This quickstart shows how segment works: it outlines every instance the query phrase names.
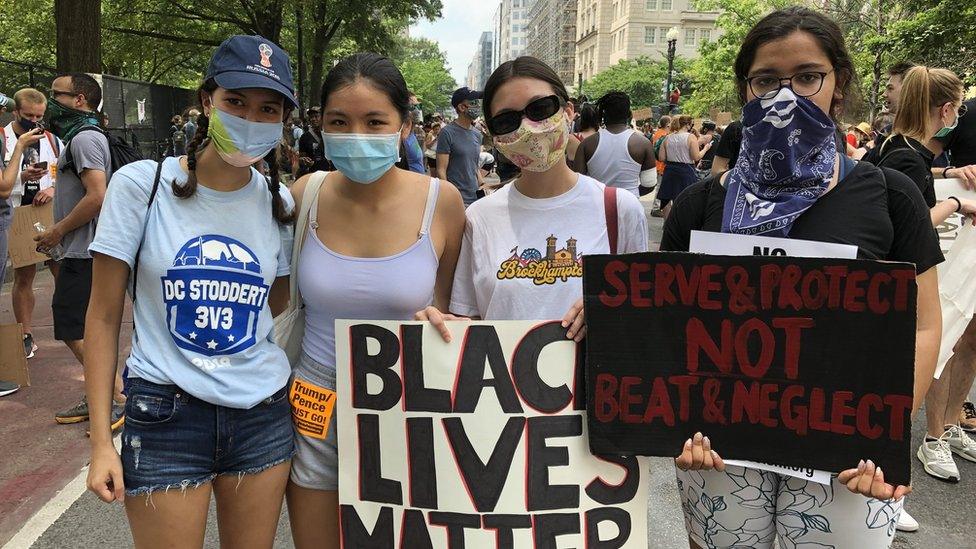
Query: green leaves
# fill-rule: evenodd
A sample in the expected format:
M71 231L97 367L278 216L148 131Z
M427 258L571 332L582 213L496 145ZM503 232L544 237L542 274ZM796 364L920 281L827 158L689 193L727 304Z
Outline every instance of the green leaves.
M661 105L665 102L664 95L664 88L667 76L667 61L642 57L635 60L623 60L599 73L583 84L583 93L593 101L610 91L623 91L630 96L632 109L637 109ZM691 87L685 72L688 67L688 61L677 56L674 61L674 74L671 86L678 86L682 91L683 96L687 96Z

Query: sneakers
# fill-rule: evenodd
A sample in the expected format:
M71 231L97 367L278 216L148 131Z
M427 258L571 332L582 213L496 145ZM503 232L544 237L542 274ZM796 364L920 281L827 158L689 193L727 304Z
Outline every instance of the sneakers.
M38 348L34 342L32 334L28 333L23 336L23 340L25 353L27 359L33 358Z
M905 510L903 508L897 522L896 529L902 532L916 532L919 528L919 523Z
M0 381L0 397L8 395L13 393L19 390L20 386L15 383L3 381Z
M919 447L917 453L917 457L923 465L925 471L932 476L944 480L954 482L958 482L960 478L958 469L952 457L952 452L948 440L950 432L946 431L938 440L930 440L926 439Z
M57 423L62 424L71 424L86 421L89 419L89 414L88 405L86 397L83 397L79 403L72 407L56 414L55 418Z
M946 440L952 453L972 462L976 462L976 441L973 441L963 430L960 426L956 425L948 426Z
M113 402L111 416L111 428L114 433L123 426L125 421L125 403Z
M964 431L971 433L976 433L976 406L974 403L966 401L963 405L962 409L960 413L959 424Z

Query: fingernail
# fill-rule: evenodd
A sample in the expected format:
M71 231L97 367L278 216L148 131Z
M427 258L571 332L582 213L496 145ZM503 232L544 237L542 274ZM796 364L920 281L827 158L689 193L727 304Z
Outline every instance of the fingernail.
M881 478L883 475L882 469L880 466L876 469L875 474L875 478Z
M874 467L875 465L872 460L869 459L867 462L867 466L870 467Z
M707 446L710 446L710 441L709 437L705 436L703 438L703 444Z
M701 442L703 438L703 437L702 433L699 432L695 434L694 438L695 442Z
M691 448L692 444L692 440L690 437L686 442L684 446L686 447L684 448Z

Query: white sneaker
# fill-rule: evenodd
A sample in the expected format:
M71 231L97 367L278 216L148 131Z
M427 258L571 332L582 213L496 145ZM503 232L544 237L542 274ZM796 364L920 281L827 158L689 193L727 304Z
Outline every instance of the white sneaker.
M954 482L958 482L960 478L958 469L953 459L949 444L947 440L950 434L947 430L940 438L934 441L924 441L920 446L916 455L923 465L925 471L932 476L940 479Z
M898 531L905 532L916 532L919 528L919 523L905 510L903 509L898 519L896 527Z
M976 441L969 437L959 425L951 425L946 432L947 435L946 440L948 442L951 452L971 462L976 462Z

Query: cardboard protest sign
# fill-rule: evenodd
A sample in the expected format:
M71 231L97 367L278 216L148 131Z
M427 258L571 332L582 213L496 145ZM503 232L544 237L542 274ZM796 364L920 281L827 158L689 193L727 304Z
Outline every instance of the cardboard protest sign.
M646 549L647 463L635 457L593 457L587 445L580 356L558 322L452 322L453 343L444 343L435 329L420 322L336 321L340 523L343 546L347 548L566 547Z
M28 365L23 345L22 324L0 324L0 380L13 382L25 387L30 385Z
M685 440L698 430L708 434L715 449L724 457L835 471L853 467L862 459L872 459L883 468L889 483L910 483L910 416L913 398L916 297L915 269L909 264L855 260L759 256L733 257L678 253L651 253L620 256L591 256L584 258L584 287L588 327L586 384L590 443L595 454L678 456Z
M976 200L976 192L968 189L960 179L935 179L933 183L938 203L946 200L951 196L964 199ZM959 214L954 214L936 227L940 240L942 252L948 254L953 246L965 221L964 217Z
M41 206L22 206L14 208L12 223L8 231L8 238L9 254L14 268L37 264L49 260L49 257L36 251L37 243L33 240L37 233L34 227L34 223L39 222L45 227L50 227L54 224L53 217L53 201Z

